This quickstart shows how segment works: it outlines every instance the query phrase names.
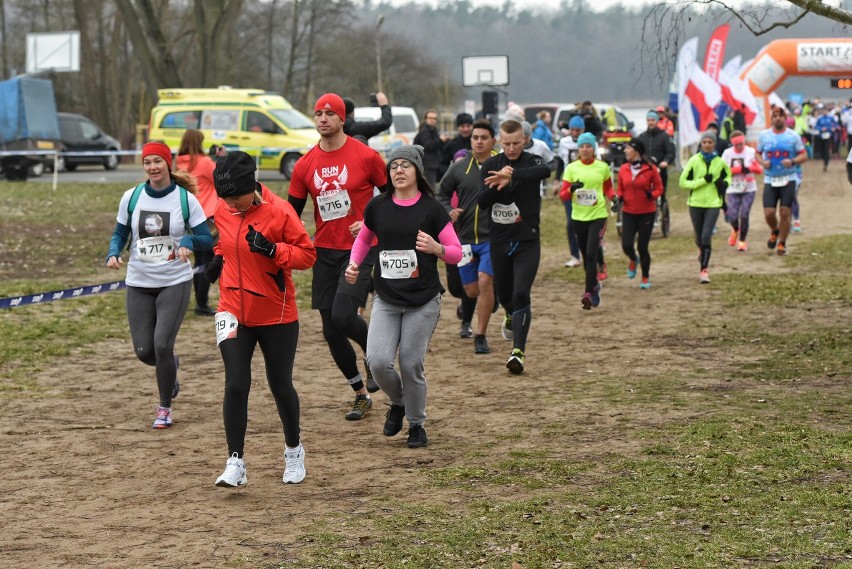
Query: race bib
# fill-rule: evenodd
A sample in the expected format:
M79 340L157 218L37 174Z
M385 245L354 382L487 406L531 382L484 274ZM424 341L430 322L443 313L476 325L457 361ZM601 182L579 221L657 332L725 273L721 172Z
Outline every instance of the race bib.
M578 189L574 194L578 205L587 206L593 206L597 204L597 190L582 189Z
M790 180L790 176L774 176L770 178L770 185L773 187L783 187L788 184Z
M473 256L472 247L470 244L462 244L462 259L457 264L458 268L469 264L473 260Z
M820 138L824 140L831 138L831 133L829 132L821 132L820 134Z
M495 223L504 224L513 224L520 221L520 212L514 202L510 204L500 204L496 203L492 205L491 218Z
M747 183L745 177L736 176L732 178L731 186L731 190L735 192L741 192L745 191L747 187Z
M238 329L238 323L237 319L232 313L225 311L221 312L217 312L215 316L215 325L217 346L224 340L234 338L236 338Z
M386 279L396 279L417 278L418 274L417 256L415 250L384 250L379 253L379 259L381 270L381 276Z
M351 202L347 190L333 190L318 194L316 199L321 219L325 222L344 217L348 214L351 207Z
M174 242L170 236L159 236L157 237L149 237L137 240L137 254L140 261L148 263L160 263L175 259L175 246Z

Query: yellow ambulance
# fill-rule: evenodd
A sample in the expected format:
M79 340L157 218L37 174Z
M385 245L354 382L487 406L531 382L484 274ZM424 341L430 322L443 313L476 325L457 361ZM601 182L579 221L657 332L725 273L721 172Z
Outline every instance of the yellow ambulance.
M230 150L241 150L258 158L259 169L278 170L289 180L296 161L319 141L313 120L298 111L282 96L257 89L239 89L222 87L214 88L158 89L158 104L151 110L148 139L165 143L176 153L186 128L200 129L204 134L205 151L215 144Z

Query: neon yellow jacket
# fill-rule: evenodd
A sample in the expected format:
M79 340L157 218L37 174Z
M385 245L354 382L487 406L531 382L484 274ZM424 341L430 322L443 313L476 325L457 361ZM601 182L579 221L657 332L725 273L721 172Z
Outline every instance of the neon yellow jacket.
M724 192L719 192L715 184L716 180L723 179L730 185L731 181L731 172L727 163L718 155L714 156L708 167L702 154L698 152L689 159L681 174L679 181L681 188L689 190L688 205L692 207L705 208L720 208L722 204L722 196ZM712 182L706 182L704 176L709 172L712 176Z

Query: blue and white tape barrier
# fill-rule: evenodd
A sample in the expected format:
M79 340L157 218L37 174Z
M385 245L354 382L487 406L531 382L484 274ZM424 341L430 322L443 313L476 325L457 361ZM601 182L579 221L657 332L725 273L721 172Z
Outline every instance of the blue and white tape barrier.
M28 305L40 304L68 298L76 298L109 292L126 288L125 280L112 282L53 291L45 292L29 295L25 295L14 297L0 298L0 309L5 308L10 308Z

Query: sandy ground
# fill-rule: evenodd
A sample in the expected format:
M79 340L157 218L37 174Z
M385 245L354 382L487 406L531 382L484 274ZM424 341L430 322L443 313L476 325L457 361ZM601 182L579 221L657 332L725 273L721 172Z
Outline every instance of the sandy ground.
M182 391L175 403L175 426L162 432L150 429L156 399L153 372L133 358L129 338L101 343L47 364L36 379L46 390L43 398L14 400L4 405L0 450L6 458L1 497L5 520L0 542L3 567L219 567L237 565L264 567L291 560L306 543L304 528L324 515L356 522L342 530L354 546L378 537L357 526L357 513L379 511L389 498L428 499L421 491L425 469L469 465L468 450L484 451L483 464L496 459L507 449L541 446L564 458L604 462L614 453L633 453L639 443L623 435L633 427L659 425L686 412L660 404L638 405L628 418L608 407L603 390L654 376L691 370L697 349L704 361L724 371L732 366L731 355L681 343L675 334L683 319L701 312L715 290L697 283L698 267L693 253L652 267L653 289L644 292L614 269L605 284L602 307L589 312L580 309L581 286L547 276L564 270L564 251L545 251L533 295L534 319L528 345L527 371L522 377L510 376L504 366L510 345L500 338L498 317L490 325L491 355L473 356L472 341L458 339L457 301L446 295L441 318L426 361L430 386L427 428L431 442L427 449L408 450L403 434L390 439L382 436L386 397L376 393L374 410L361 422L344 421L351 393L328 354L316 312L304 311L294 380L300 394L308 473L302 485L282 485L283 437L257 352L246 448L249 484L241 490L226 490L212 485L227 459L221 408L224 375L210 320L188 315L178 339ZM826 174L810 163L802 196L804 232L789 239L792 256L798 243L815 236L851 231L852 203L841 162ZM711 275L731 271L785 271L783 263L764 248L766 233L759 207L754 207L752 251L740 255L728 248L723 223L715 240ZM455 505L474 496L451 490L431 489L428 500ZM673 219L674 235L692 234L685 215ZM611 236L608 259L622 256ZM550 437L544 432L555 427L567 437ZM518 441L505 436L514 432L525 433ZM488 498L488 488L474 495Z

